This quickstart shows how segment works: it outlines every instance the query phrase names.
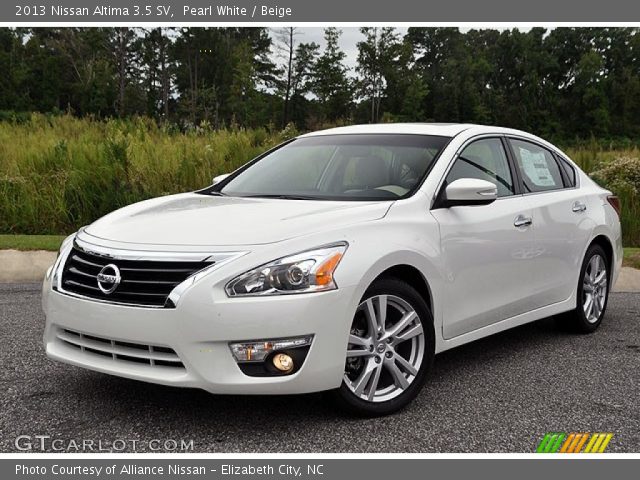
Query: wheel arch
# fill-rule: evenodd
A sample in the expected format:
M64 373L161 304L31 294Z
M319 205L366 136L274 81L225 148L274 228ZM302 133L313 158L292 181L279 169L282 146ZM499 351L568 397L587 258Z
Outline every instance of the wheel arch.
M607 261L609 269L609 275L612 276L615 263L615 252L613 244L609 237L604 234L600 233L594 237L588 245L587 250L593 245L599 245L605 252L607 256Z
M413 287L425 301L433 316L433 295L431 287L428 281L419 269L412 265L404 263L391 266L386 269L376 276L372 283L372 284L379 279L391 277L401 280Z

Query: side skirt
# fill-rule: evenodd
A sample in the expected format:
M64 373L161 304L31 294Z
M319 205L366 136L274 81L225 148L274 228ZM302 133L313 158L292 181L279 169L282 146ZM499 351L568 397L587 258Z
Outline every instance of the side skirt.
M554 315L575 309L576 303L575 292L566 300L559 302L509 318L450 339L437 338L436 343L436 354L506 330L535 321Z

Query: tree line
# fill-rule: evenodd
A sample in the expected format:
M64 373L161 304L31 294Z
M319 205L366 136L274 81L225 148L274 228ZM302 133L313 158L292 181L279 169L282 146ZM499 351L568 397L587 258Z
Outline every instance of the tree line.
M28 112L68 112L76 116L109 117L147 116L186 128L205 124L215 128L234 126L253 127L271 125L278 128L291 123L303 130L338 124L389 121L424 121L485 123L524 129L554 138L633 138L640 133L640 36L637 28L534 28L527 31L511 30L413 27L403 34L390 27L362 27L355 68L350 68L340 44L341 30L332 27L324 29L324 46L303 41L302 31L294 26L270 31L265 28L62 28L0 28L0 110L5 116Z

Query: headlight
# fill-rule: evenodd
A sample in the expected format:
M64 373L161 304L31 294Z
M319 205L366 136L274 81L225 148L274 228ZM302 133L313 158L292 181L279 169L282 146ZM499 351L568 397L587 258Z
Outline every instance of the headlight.
M77 233L73 233L65 238L62 242L56 257L59 257L60 255L65 249L69 244L71 242L75 239Z
M55 290L58 286L59 280L61 267L61 263L63 259L63 255L70 249L77 234L78 233L73 233L67 237L63 240L59 249L55 262L48 272L49 275L53 274L52 286ZM49 278L47 275L47 279Z
M228 283L225 290L229 296L277 295L316 292L337 289L333 274L347 248L347 243L339 243L303 252L276 260L245 273Z

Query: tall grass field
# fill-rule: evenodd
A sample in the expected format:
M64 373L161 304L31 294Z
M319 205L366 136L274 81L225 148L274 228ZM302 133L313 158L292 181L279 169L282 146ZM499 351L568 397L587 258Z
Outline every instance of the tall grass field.
M163 127L148 119L116 120L101 121L64 116L51 116L34 114L24 121L0 121L0 234L62 234L69 233L111 211L137 201L166 194L194 190L209 185L213 176L232 171L265 150L296 134L294 130L254 129L214 130L204 127L184 132L172 127ZM595 143L565 151L603 186L615 191L622 198L624 241L626 246L640 246L640 152L637 148L611 149Z

